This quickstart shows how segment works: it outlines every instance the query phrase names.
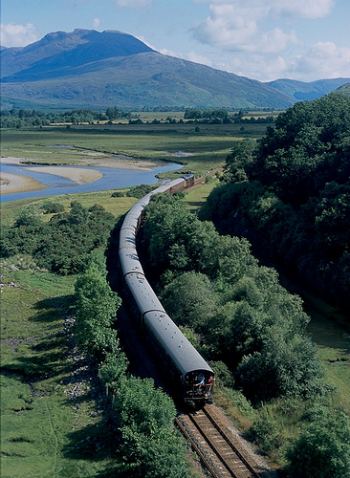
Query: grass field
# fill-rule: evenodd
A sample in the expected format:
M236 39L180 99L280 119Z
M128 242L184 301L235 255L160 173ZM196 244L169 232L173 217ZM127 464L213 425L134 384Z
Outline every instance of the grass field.
M103 441L103 422L100 413L96 412L96 405L84 363L79 356L73 354L69 339L64 333L64 321L71 313L72 298L74 277L61 277L45 272L32 270L13 270L19 266L8 262L2 269L4 285L1 290L2 302L1 360L2 364L1 386L2 390L1 417L2 454L1 467L1 478L72 477L82 478L98 476L112 464L109 458L110 449Z
M318 350L318 354L325 368L327 383L336 388L333 397L335 406L342 407L350 417L350 331L346 328L334 321L333 315L337 313L332 307L318 300L318 307L308 305L309 309L308 311L312 318L309 327L309 332Z
M62 128L52 128L20 130L2 130L2 156L10 156L29 159L38 163L57 164L80 164L88 158L91 165L103 154L109 156L113 154L125 154L134 158L171 161L177 161L186 165L186 169L190 169L201 174L223 162L234 141L244 138L250 138L255 139L261 136L265 130L266 125L245 125L242 131L238 125L199 125L200 132L195 132L195 125L163 125L122 125ZM187 158L177 156L178 151L192 154Z
M78 478L114 476L118 463L110 458L113 444L106 435L99 404L96 400L95 386L91 382L84 360L76 351L69 334L65 333L67 321L72 315L72 308L75 276L63 277L38 269L29 257L15 257L1 261L1 361L2 365L1 384L1 427L2 443L1 478L46 478L57 477ZM53 200L64 204L66 208L73 199L79 200L85 207L98 203L117 216L127 211L134 202L135 198L111 198L110 192L104 192L57 197ZM44 200L27 200L7 203L2 206L3 223L10 225L23 207L30 207L39 210Z
M66 210L69 208L71 201L78 201L85 207L90 207L97 203L102 206L116 217L117 217L124 213L136 202L135 198L130 197L112 198L111 195L113 191L101 191L101 192L74 194L68 194L51 198L37 199L28 199L4 203L1 207L2 225L4 226L11 225L14 221L21 209L30 208L42 213L41 208L44 203L49 200L58 203L63 204ZM51 217L50 213L42 216L43 220L49 220Z

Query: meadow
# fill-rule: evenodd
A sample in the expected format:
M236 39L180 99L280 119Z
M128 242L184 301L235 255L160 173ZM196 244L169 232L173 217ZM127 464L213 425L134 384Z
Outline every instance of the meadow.
M76 477L109 476L109 468L117 464L110 458L112 454L111 445L103 430L104 422L99 401L98 387L91 379L85 359L75 349L70 330L70 321L73 315L72 311L75 276L59 276L38 268L29 256L16 256L2 261L1 266L1 353L2 373L1 377L2 397L1 412L2 434L2 449L1 476L5 478L36 477ZM58 197L57 201L68 209L70 202L76 199L87 207L97 203L105 206L116 218L127 211L136 199L128 197L111 198L111 192ZM2 205L3 225L11 225L22 209L29 208L39 213L45 200L26 200ZM51 215L47 214L42 217L48 221Z
M1 156L6 157L14 157L23 158L39 164L59 165L97 165L99 159L109 157L113 155L125 155L137 159L181 162L188 169L198 174L202 174L223 164L224 160L232 146L233 142L245 138L258 139L264 132L267 125L245 125L241 127L235 124L223 125L199 125L196 132L196 124L122 125L101 125L52 128L46 127L39 129L3 129L1 133L2 145Z
M109 465L108 451L98 454L95 449L104 445L99 442L99 431L103 421L100 413L96 411L96 404L90 379L86 372L86 365L81 357L75 353L64 330L71 312L74 277L61 277L36 269L27 257L16 261L7 261L2 264L2 312L1 351L2 373L1 377L2 399L1 403L2 443L1 477L6 478L33 477L91 477Z

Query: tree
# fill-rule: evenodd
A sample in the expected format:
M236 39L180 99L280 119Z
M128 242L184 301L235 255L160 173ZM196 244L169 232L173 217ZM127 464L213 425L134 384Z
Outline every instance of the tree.
M212 293L212 286L208 278L204 274L193 272L187 272L180 275L167 285L162 294L161 299L166 309L176 323L182 325L187 325L197 330L205 327L210 317L214 315L217 309L216 295Z
M115 334L111 327L117 311L122 301L111 290L104 276L93 263L88 269L77 281L75 286L76 302L76 320L75 331L78 343L87 353L101 357L105 356L108 353L116 353L118 350L118 345Z
M289 476L293 478L350 478L350 419L343 412L329 409L322 408L314 410L311 416L311 421L289 451L288 456L290 463L288 468Z
M119 417L120 427L123 442L121 451L127 464L128 476L137 477L181 478L189 475L186 463L184 443L181 438L173 429L173 423L176 413L174 405L170 398L162 391L155 388L152 380L131 377L123 382L121 391L116 397L114 405Z

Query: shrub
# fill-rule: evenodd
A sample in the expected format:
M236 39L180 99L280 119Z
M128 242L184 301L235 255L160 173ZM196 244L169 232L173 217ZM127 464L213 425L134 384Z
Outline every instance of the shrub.
M267 409L262 409L258 418L254 422L252 426L249 430L247 434L250 439L254 441L258 444L260 449L267 454L280 447L283 443L283 437L281 433L278 429L278 427L273 417L269 414Z
M50 214L59 213L64 211L64 207L63 204L57 203L50 201L45 201L42 206L42 210L44 211L44 214Z
M329 409L322 408L313 411L311 415L312 420L302 433L288 453L288 457L290 461L288 468L288 473L291 478L350 478L350 419L343 412Z

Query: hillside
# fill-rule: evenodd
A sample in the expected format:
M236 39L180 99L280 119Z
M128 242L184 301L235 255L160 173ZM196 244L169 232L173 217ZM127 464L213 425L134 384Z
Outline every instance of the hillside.
M165 105L169 106L206 107L210 106L243 107L255 108L263 107L282 108L287 106L292 102L285 95L260 82L195 63L157 53L133 36L113 31L99 32L87 30L76 30L70 33L60 32L50 33L39 41L23 48L8 48L1 50L2 76L2 103L18 105L22 102L38 105L76 107L87 106L92 107L116 104L123 107L136 108L147 106L151 107Z
M335 90L340 87L345 83L349 82L350 78L337 78L333 79L323 79L310 82L306 82L289 79L280 79L265 83L271 87L290 97L293 102L317 99Z
M350 97L350 82L343 85L336 90L336 93L340 93Z
M57 107L75 108L80 107L101 108L114 104L124 108L135 109L145 107L216 107L239 108L284 108L301 99L309 99L321 96L335 89L348 80L344 79L330 80L320 80L309 84L292 80L278 80L268 83L261 82L174 57L167 56L155 51L134 36L116 31L98 31L77 29L68 33L60 31L48 34L38 41L23 48L1 48L0 52L3 107Z

